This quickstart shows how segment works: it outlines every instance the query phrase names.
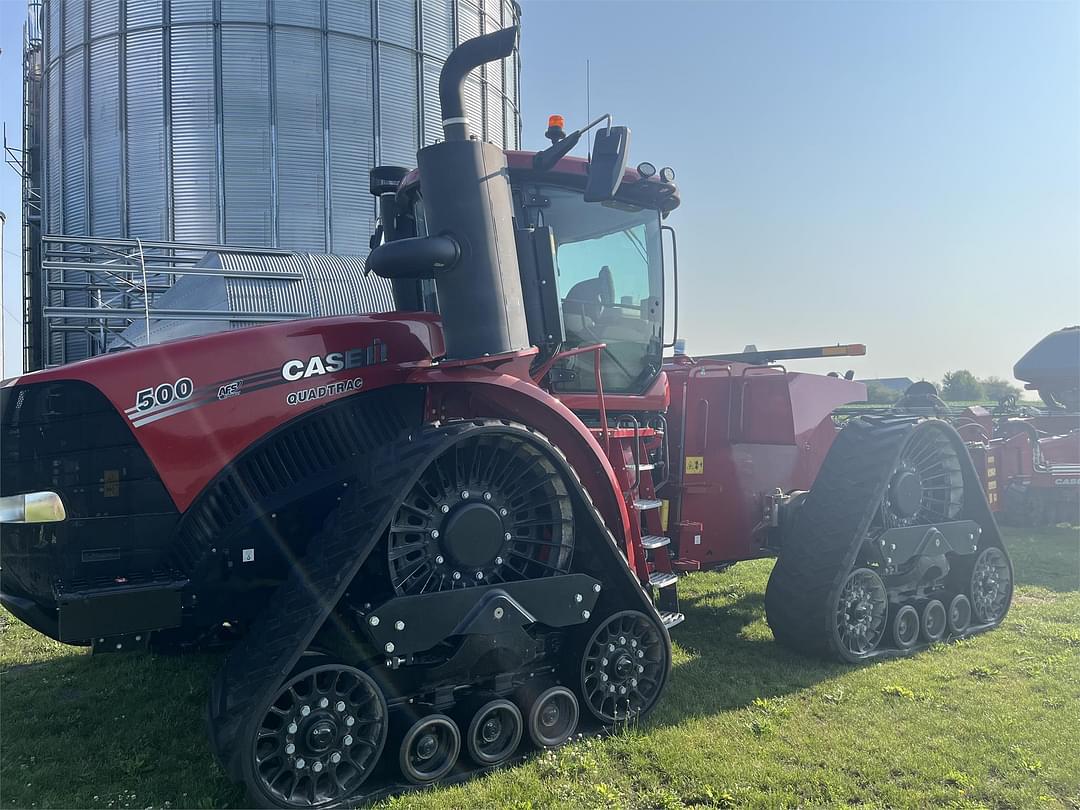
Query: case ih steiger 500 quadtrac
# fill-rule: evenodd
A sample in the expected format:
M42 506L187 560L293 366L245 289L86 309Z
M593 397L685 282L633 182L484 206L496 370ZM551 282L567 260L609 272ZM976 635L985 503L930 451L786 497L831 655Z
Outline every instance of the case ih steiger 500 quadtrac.
M3 605L48 636L101 651L233 640L209 701L209 732L219 761L260 806L319 807L359 803L418 784L461 778L584 732L640 721L656 706L670 674L670 628L680 621L676 573L779 554L767 595L768 619L780 643L852 662L909 653L935 640L978 632L1000 623L1011 599L1011 567L963 443L949 424L931 419L884 417L853 420L838 433L829 412L864 393L856 382L729 360L664 359L664 219L680 202L670 170L626 169L629 130L609 125L598 131L590 163L566 156L583 134L550 127L551 147L537 154L507 153L470 136L462 105L462 81L471 68L510 54L516 28L467 41L449 57L439 81L446 140L418 152L418 171L373 170L381 222L367 268L392 280L398 312L274 324L125 351L7 381L3 387Z

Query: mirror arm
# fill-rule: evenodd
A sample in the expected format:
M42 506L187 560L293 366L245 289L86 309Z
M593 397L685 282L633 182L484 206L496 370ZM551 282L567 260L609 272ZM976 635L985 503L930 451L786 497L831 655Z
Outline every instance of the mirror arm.
M571 133L561 140L533 156L533 170L540 172L548 172L579 143L581 136L606 119L610 127L611 113L605 113L583 127Z

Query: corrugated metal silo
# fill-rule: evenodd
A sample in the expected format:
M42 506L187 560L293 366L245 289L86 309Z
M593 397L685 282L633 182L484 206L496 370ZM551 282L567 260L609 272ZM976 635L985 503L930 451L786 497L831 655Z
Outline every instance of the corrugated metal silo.
M367 168L379 164L414 164L416 147L440 137L437 79L443 60L458 41L516 22L519 11L513 0L45 0L45 229L47 233L281 247L306 252L365 254L375 212L367 187ZM471 78L466 90L470 119L481 122L483 138L512 149L519 143L517 54Z

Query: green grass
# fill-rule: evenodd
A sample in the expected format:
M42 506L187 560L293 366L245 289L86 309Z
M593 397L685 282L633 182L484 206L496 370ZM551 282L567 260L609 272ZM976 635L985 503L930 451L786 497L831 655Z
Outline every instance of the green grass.
M529 807L762 807L866 805L880 807L1080 807L1080 529L1008 533L1019 586L1010 617L1000 630L958 644L940 645L914 658L851 668L804 659L775 645L763 617L763 592L771 562L743 563L724 573L689 576L679 584L688 621L673 632L676 659L670 686L648 726L600 740L585 740L459 787L414 793L388 803L395 808ZM4 807L94 807L111 808L243 806L243 795L214 764L204 739L203 716L208 678L220 661L213 657L98 657L44 639L4 614L0 621L0 803Z

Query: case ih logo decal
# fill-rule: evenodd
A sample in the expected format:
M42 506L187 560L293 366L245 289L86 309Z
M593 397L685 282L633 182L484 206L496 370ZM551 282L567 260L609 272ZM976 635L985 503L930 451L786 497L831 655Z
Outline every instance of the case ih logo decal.
M1053 481L1056 486L1073 486L1080 485L1080 477L1075 478L1058 478Z
M376 338L370 346L289 360L277 367L196 387L191 377L182 377L174 382L166 382L140 389L135 396L135 404L124 412L135 428L199 407L245 395L270 387L285 385L307 379L389 362L387 345ZM284 401L290 406L298 405L348 392L359 391L364 384L360 376L338 382L331 382L289 393Z
M281 369L281 374L284 380L292 382L313 377L388 362L387 345L377 340L372 345L365 348L356 348L343 352L332 352L325 355L317 355L304 359L291 359L284 363Z

